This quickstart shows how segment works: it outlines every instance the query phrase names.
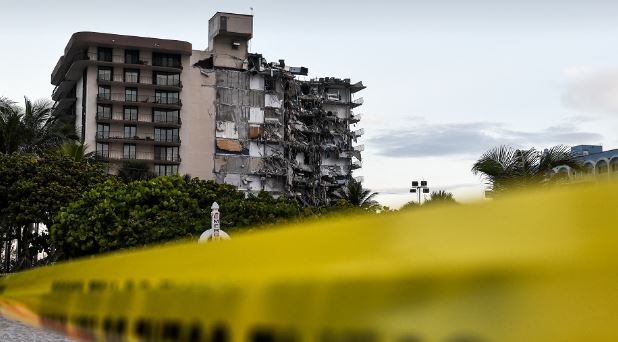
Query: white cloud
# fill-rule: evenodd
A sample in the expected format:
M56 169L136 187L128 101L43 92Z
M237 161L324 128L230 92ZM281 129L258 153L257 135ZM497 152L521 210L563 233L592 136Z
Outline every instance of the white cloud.
M505 124L492 122L474 122L468 123L433 124L422 123L416 126L382 130L367 140L378 155L401 158L464 155L479 155L488 149L496 146L505 145L526 148L531 147L542 148L549 145L594 143L602 139L599 133L581 131L573 124L567 123L557 126L548 127L537 131L521 131L508 128Z
M589 114L593 113L602 114L618 114L618 67L602 69L595 69L588 67L573 67L565 70L564 72L567 78L565 89L562 98L563 103L567 106Z

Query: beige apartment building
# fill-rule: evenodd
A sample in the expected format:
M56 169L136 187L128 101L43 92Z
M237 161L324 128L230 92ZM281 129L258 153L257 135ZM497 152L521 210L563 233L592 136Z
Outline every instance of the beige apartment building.
M284 59L271 64L259 54L249 52L247 47L252 36L253 16L218 12L209 21L208 49L195 51L189 42L91 32L74 33L52 73L51 81L56 87L52 95L56 113L73 116L82 141L101 159L108 162L110 172L114 172L126 162L139 161L147 163L157 175L184 174L234 185L247 192L269 191L275 194L295 197L309 205L331 200L333 192L352 179L352 171L361 167L362 146L354 144L364 130L353 128L361 118L352 110L362 104L362 98L354 99L355 93L365 88L362 84L329 77L304 81L297 78L308 74L307 68L286 66Z

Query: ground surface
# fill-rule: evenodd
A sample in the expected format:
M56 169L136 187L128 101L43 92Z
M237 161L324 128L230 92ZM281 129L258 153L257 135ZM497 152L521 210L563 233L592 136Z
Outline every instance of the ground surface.
M70 339L56 333L29 327L17 322L11 321L4 318L0 317L0 341L3 342L75 342L75 340Z

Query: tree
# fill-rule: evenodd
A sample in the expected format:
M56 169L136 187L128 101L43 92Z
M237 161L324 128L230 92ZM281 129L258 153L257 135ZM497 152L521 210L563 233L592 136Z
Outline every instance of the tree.
M424 205L443 204L453 204L457 203L453 196L453 194L449 192L447 192L443 190L437 190L439 191L435 191L430 194L430 199L426 201L425 201Z
M125 181L128 182L135 180L147 180L156 177L155 173L151 171L150 166L147 162L141 161L127 161L123 163L118 172L118 176Z
M368 209L373 208L378 204L373 198L379 193L370 190L362 188L362 183L358 182L355 180L350 180L346 186L342 188L335 192L335 196L340 199L344 200L350 204L354 206L360 207Z
M6 154L0 153L0 236L5 244L10 246L13 242L17 240L15 269L19 270L31 266L32 261L39 252L46 252L50 257L53 253L46 231L36 230L40 223L49 228L54 222L54 216L64 207L81 196L82 192L103 181L107 178L102 167L84 162L77 162L54 152L41 155L29 154ZM11 271L5 265L5 272ZM11 259L5 257L5 261Z
M75 141L68 141L63 144L60 148L60 154L65 156L70 159L76 162L88 162L94 159L94 152L86 152L88 147L86 144Z
M570 153L566 146L560 145L547 150L540 152L534 149L524 150L503 146L492 149L483 154L477 162L473 165L472 170L473 174L481 174L494 194L498 194L505 191L554 183L560 178L555 176L553 169L559 166L567 166L576 170L581 170L583 165L574 157Z
M438 190L431 193L430 198L425 201L422 205L416 202L412 201L408 202L401 207L400 210L406 210L428 206L432 206L438 204L453 204L457 203L454 198L452 193L442 190Z
M65 141L77 138L74 127L68 119L53 114L53 106L51 101L45 100L40 100L33 102L25 97L25 103L23 108L18 106L14 102L10 101L5 98L0 98L0 140L2 143L0 146L0 152L5 153L22 152L40 154L51 149L59 148Z
M213 202L218 202L221 209L221 227L229 232L244 227L276 223L298 217L302 213L296 201L282 198L275 199L270 194L263 192L255 196L247 196L233 186L196 179L188 179L178 176L169 176L126 183L111 179L87 192L78 200L62 210L56 217L56 223L50 228L54 243L62 254L62 258L72 258L190 237L195 238L204 231L210 228L210 208Z

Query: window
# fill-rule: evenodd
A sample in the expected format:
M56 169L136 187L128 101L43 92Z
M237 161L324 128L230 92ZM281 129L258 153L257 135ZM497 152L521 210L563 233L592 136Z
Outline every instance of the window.
M177 147L169 147L155 146L155 160L164 161L172 161L176 162L179 161L179 148Z
M155 128L155 141L166 142L172 142L177 143L180 141L179 136L179 129L177 128Z
M139 50L125 50L125 63L128 64L139 64Z
M110 105L97 105L97 118L102 119L111 119L112 117L112 106Z
M125 69L124 74L124 82L131 83L139 83L139 70L133 69Z
M108 158L109 156L109 144L107 143L97 143L96 146L96 156L101 157Z
M156 85L171 86L179 86L180 84L180 74L176 73L155 72L154 75L154 80Z
M163 123L171 123L178 124L179 122L179 111L177 110L166 110L154 109L153 114L154 122Z
M112 73L113 69L108 67L99 67L98 70L98 74L97 79L101 81L112 81Z
M102 139L108 139L109 137L110 129L110 125L108 124L103 124L99 123L98 125L97 123L97 138Z
M339 101L341 100L341 96L339 90L327 90L327 100L330 101Z
M125 101L130 102L137 102L137 88L126 88L125 91Z
M161 176L174 175L178 173L178 165L165 165L155 164L155 172L157 176Z
M112 48L107 48L99 47L98 50L98 59L99 61L112 62L112 55L113 51Z
M276 90L275 81L273 77L268 76L264 78L264 87L265 91L270 92L271 92Z
M156 103L165 104L178 104L179 102L179 93L177 92L155 91L155 101Z
M123 149L123 158L126 159L136 159L136 145L134 144L124 144Z
M153 53L153 66L168 67L181 68L180 55L176 54Z
M109 86L103 86L99 85L98 88L98 99L101 100L111 100L111 87Z
M125 125L124 128L124 138L127 139L131 139L137 137L137 127L134 125Z
M123 118L123 120L128 121L137 121L138 119L138 111L137 107L124 107Z

